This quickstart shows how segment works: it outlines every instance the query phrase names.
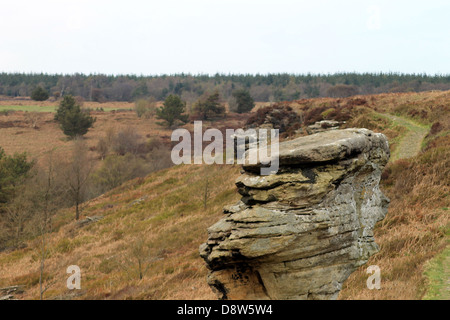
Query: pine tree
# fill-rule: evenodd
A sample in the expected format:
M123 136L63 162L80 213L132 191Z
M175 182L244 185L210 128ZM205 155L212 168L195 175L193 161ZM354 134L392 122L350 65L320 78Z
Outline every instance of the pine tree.
M253 99L250 94L248 90L244 89L235 90L232 94L235 99L236 99L237 105L237 112L240 113L244 113L249 112L254 108L255 104Z
M157 118L165 121L169 127L172 127L176 121L181 121L182 123L186 123L188 119L188 116L183 114L185 110L186 103L180 99L180 97L176 95L169 95L165 100L161 108L157 109L156 114L157 114ZM163 123L157 123L161 125Z
M64 134L72 138L79 136L85 135L92 126L95 121L95 118L91 117L89 113L82 110L80 105L76 101L73 96L68 95L63 98L57 111L55 116L55 120L59 122Z
M225 113L225 108L220 102L220 96L217 91L212 94L205 97L200 98L193 106L193 110L200 119L205 120L219 117L223 117Z

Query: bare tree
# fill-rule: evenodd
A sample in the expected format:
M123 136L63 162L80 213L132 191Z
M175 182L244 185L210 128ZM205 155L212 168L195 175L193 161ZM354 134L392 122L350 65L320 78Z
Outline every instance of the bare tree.
M57 87L61 87L60 94L61 97L63 97L66 89L70 86L71 80L69 76L63 76L59 78L57 85Z
M151 258L151 249L149 245L140 237L132 246L126 257L124 262L121 266L127 273L130 278L133 278L137 276L140 280L142 280L153 262L159 259L155 258Z
M23 187L18 190L17 195L5 208L5 212L3 217L6 233L8 229L13 240L13 246L18 247L22 242L23 234L28 222L32 219L34 212L32 207L33 205L30 199L29 188Z
M142 136L138 133L134 127L129 126L124 128L119 131L115 137L112 147L115 153L120 155L124 155L128 153L135 155L139 152L139 149L142 143Z
M111 126L106 128L104 137L100 138L98 143L97 146L97 151L99 152L101 160L104 160L106 156L110 153L113 147L114 142L116 139L116 129Z
M80 214L83 209L82 205L85 200L88 183L92 169L92 162L88 154L88 148L83 138L77 138L73 141L71 159L63 172L67 186L67 190L70 198L75 206L75 216L76 220L79 220Z

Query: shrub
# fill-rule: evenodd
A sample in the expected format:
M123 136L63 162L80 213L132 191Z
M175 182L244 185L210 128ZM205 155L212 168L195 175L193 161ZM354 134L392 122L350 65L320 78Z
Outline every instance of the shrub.
M317 106L315 107L311 107L307 110L304 113L304 121L305 125L310 125L315 123L316 122L323 120L323 113L329 108L326 106Z
M426 119L428 116L428 112L425 110L415 110L413 109L408 112L408 114L409 116L414 117L419 117L423 119Z
M346 121L352 118L352 111L353 109L351 105L344 105L346 106L338 105L329 105L325 104L323 105L315 106L311 106L304 111L303 118L305 125L309 125L313 124L318 121L327 120Z
M124 156L112 155L107 156L103 162L101 168L95 173L93 178L94 182L103 192L117 187L126 181L139 176L145 164L143 159L138 158L129 153Z
M140 144L138 153L136 154L127 153L124 155L111 154L106 156L100 168L93 174L93 181L99 192L105 192L119 186L129 180L136 178L144 177L150 173L159 170L172 166L171 155L170 150L161 143L150 140L150 142Z
M13 196L16 189L20 184L23 178L25 178L30 171L34 164L34 162L29 162L25 153L20 154L16 154L13 156L7 156L2 148L0 146L0 204L5 203Z
M431 135L435 135L441 131L442 131L443 127L441 123L439 122L435 122L431 127L429 134Z
M258 109L258 111L247 120L246 127L251 128L259 127L265 124L270 124L274 129L278 129L280 134L285 133L284 136L288 136L293 134L296 130L300 128L302 124L302 120L299 114L294 111L291 107L284 105L275 105Z
M112 143L112 148L115 153L119 155L124 155L128 153L137 155L141 144L142 138L133 127L127 127L122 130L118 132L114 139Z
M25 113L24 117L26 121L30 126L30 127L34 129L38 129L38 122L39 122L41 118L41 113L39 112L34 111L30 112L25 112Z
M31 99L37 101L44 101L48 99L49 98L49 94L46 90L39 86L33 90L31 95Z
M134 110L139 118L146 118L146 119L150 118L155 115L156 111L156 100L152 97L148 99L140 99L135 102Z

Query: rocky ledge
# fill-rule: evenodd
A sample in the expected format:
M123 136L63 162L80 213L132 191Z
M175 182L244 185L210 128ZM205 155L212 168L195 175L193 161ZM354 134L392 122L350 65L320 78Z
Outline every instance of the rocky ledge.
M224 208L225 217L208 229L208 241L200 247L200 255L205 260L210 271L207 280L219 299L336 299L343 283L356 268L366 263L369 257L378 251L373 235L373 228L376 222L382 220L386 214L389 201L378 188L381 173L389 158L389 146L385 136L366 129L344 129L324 132L279 143L279 172L266 176L258 175L261 164L243 165L243 173L236 182L239 193L243 196L239 203Z

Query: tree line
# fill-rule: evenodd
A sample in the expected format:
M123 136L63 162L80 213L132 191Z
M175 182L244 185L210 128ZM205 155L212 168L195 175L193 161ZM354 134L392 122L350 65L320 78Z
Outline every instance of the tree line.
M28 73L0 73L0 95L11 97L30 97L37 88L43 88L35 95L45 100L47 94L49 98L58 98L68 94L81 97L86 100L102 102L111 101L135 101L139 99L152 97L160 101L165 100L170 94L180 96L182 100L192 104L205 93L217 91L225 100L232 99L234 90L241 89L247 89L255 101L280 101L319 97L344 97L357 94L373 94L389 92L398 92L438 90L450 90L450 75L405 74L401 73L345 73L323 74L290 74L286 73L270 74L222 74L218 73L214 75L202 74L195 75L182 73L170 75L130 75L76 74L66 75L62 74Z

